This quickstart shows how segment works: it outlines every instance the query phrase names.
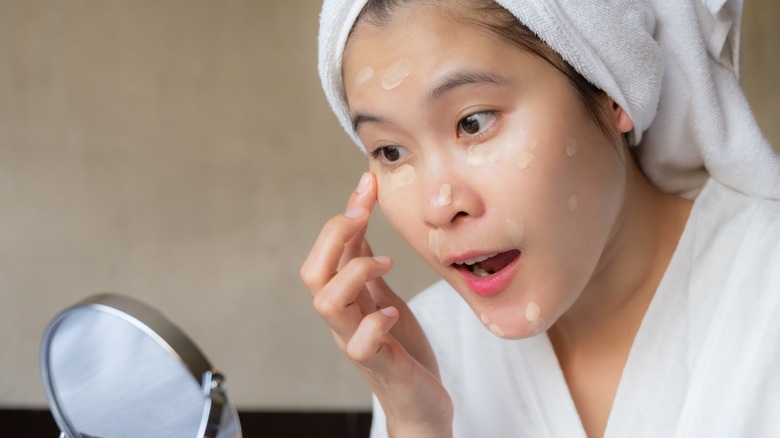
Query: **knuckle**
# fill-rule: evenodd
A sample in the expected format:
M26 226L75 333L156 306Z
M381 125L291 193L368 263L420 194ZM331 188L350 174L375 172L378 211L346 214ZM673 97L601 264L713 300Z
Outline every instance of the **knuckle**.
M375 355L375 352L370 349L365 345L361 343L351 341L347 343L346 350L346 354L351 360L360 364L365 365L371 362Z
M338 307L336 303L328 296L322 293L321 293L314 296L313 301L313 305L316 311L326 319L335 315L338 311Z
M300 269L299 274L301 279L304 284L311 289L314 286L319 283L319 276L306 262Z

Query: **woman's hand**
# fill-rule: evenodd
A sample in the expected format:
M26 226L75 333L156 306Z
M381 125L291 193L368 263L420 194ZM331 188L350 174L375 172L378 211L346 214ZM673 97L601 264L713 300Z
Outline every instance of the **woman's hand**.
M351 196L345 214L331 218L325 225L301 269L301 277L313 296L314 307L330 327L339 347L358 368L380 402L386 414L388 431L391 436L413 437L432 436L450 436L453 410L450 398L440 381L436 359L418 322L403 300L390 289L381 277L392 268L392 262L388 256L373 256L365 237L370 212L376 201L377 192L376 181L372 174L366 173Z

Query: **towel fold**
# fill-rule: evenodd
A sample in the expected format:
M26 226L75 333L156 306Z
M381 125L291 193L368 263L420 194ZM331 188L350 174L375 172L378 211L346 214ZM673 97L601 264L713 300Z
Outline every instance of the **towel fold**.
M780 200L780 159L761 134L739 84L740 56L739 38L742 0L495 0L512 13L587 79L604 91L624 109L634 122L631 141L639 150L640 165L651 181L664 191L694 198L709 176L745 194ZM343 127L362 148L361 142L351 128L341 77L341 62L347 37L366 0L325 0L320 19L319 50L319 70L325 94Z

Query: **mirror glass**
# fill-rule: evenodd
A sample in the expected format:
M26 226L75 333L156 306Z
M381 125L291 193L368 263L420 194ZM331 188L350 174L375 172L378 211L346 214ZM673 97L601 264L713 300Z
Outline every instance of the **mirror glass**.
M88 437L118 438L125 437L198 437L241 438L241 433L237 413L226 394L222 377L189 338L156 310L128 297L104 294L89 298L57 315L46 330L41 349L41 370L52 413L65 437Z

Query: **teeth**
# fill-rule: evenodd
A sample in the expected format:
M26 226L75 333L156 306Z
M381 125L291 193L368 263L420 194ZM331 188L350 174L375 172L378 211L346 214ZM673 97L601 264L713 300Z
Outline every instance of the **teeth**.
M497 255L497 253L493 254L487 255L477 257L472 259L457 263L455 264L462 265L473 265L473 264L481 262Z
M473 268L472 272L477 276L482 278L490 276L491 274L479 265L475 265Z

